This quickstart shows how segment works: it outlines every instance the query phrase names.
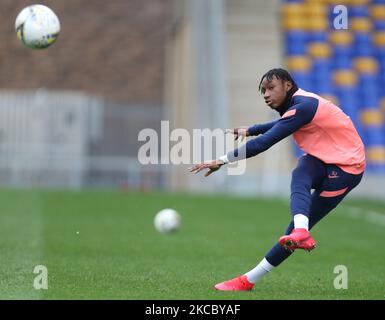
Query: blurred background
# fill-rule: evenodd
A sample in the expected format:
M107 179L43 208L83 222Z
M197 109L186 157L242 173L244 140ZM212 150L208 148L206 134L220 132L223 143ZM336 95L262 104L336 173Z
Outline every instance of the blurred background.
M0 14L2 26L0 33L0 186L7 188L55 188L76 190L88 188L135 190L208 191L246 195L264 195L273 196L289 194L291 172L300 153L289 137L263 154L247 161L246 173L239 176L229 176L221 172L206 179L188 174L186 165L161 164L143 165L138 162L138 151L143 142L138 141L138 133L145 128L152 128L160 134L161 120L170 120L170 128L201 129L229 128L269 121L278 117L264 103L257 89L261 76L274 66L288 68L302 89L315 92L334 101L352 118L367 148L368 169L364 179L353 195L384 199L385 192L385 0L304 0L300 1L278 0L111 0L62 0L40 1L54 10L61 21L61 33L56 43L46 50L34 51L23 46L16 37L14 22L19 10L35 2L23 0L2 0ZM337 30L333 23L340 12L333 12L336 5L345 5L348 10L348 29Z

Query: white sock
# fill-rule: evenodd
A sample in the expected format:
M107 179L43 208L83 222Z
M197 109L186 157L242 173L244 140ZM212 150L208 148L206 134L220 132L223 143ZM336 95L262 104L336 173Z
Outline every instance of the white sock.
M272 265L264 258L255 268L245 274L246 275L249 282L251 283L255 283L259 280L267 273L271 271L274 267L273 265Z
M294 215L294 227L295 229L299 228L303 228L307 230L308 230L308 227L309 221L308 217L302 214L298 214Z

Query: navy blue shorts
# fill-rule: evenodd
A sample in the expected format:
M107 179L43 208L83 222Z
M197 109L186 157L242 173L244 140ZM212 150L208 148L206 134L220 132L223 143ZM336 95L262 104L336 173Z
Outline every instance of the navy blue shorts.
M309 228L313 225L328 212L339 204L344 197L354 188L360 183L363 173L356 175L347 173L337 166L332 164L326 164L320 160L310 155L305 155L298 160L298 164L292 174L291 191L291 198L290 207L292 215L299 214L303 214L309 216Z

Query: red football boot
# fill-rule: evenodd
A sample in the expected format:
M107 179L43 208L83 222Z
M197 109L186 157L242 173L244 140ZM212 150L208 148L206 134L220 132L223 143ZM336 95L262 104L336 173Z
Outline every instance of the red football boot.
M286 249L293 251L296 249L303 249L307 251L310 251L314 249L316 245L315 241L307 230L303 228L296 228L298 229L293 229L293 230L290 235L286 235L281 237L279 240L279 244Z
M215 289L222 291L249 291L253 288L254 284L249 282L247 279L246 275L242 275L235 278L215 285Z

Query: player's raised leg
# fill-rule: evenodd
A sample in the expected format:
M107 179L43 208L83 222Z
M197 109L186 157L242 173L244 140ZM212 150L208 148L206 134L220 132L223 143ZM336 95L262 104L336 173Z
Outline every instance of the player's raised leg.
M319 188L314 191L311 197L311 204L308 227L310 231L314 226L314 225L327 215L331 211L343 200L348 193L358 185L362 178L362 174L356 175L349 174L343 171L334 165L326 165L326 174ZM277 266L289 256L290 256L291 252L281 247L278 242L269 252L266 256L268 261L275 266ZM292 220L284 234L289 235L294 229L294 222Z
M309 218L311 203L311 189L318 185L321 185L325 174L324 164L319 160L311 156L304 156L299 159L297 168L293 171L291 189L291 211L293 218L286 231L286 235L293 235L292 231L296 228L301 232L298 234L304 238L297 240L297 246L300 245L309 248L314 246L313 240L308 232ZM240 291L251 290L254 284L260 279L283 261L290 255L292 251L277 243L257 266L245 274L230 280L219 283L214 287L218 290L235 290ZM303 229L307 233L302 232Z
M352 189L358 185L362 178L363 173L356 175L347 173L335 165L327 165L318 159L309 155L300 157L297 168L293 171L291 189L291 201L290 205L291 209L292 219L283 237L276 243L257 266L245 274L224 282L220 283L214 287L218 290L246 291L252 289L255 283L290 256L295 249L302 249L310 251L315 247L315 242L308 231L338 205ZM315 189L313 193L311 195L311 189Z

